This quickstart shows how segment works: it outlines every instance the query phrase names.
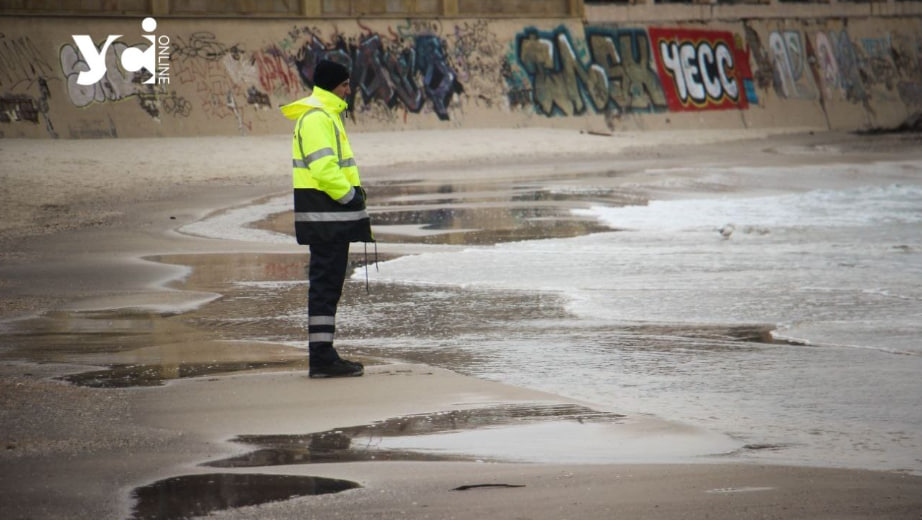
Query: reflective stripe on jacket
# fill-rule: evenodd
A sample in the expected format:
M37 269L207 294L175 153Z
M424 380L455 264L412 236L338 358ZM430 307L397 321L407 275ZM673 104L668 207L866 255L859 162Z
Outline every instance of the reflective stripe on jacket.
M312 95L282 107L283 115L296 121L292 145L293 188L294 192L295 227L298 244L327 242L369 242L373 240L358 169L339 114L346 108L346 103L336 95L320 88L315 88Z

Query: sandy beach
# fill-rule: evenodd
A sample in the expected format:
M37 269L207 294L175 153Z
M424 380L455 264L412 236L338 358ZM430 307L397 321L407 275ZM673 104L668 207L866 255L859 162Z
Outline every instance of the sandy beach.
M363 378L323 381L307 379L305 345L290 342L298 327L272 318L305 291L306 250L290 240L291 214L284 211L233 222L289 193L289 136L274 136L91 140L0 140L0 295L0 396L0 508L3 518L361 518L687 518L920 519L922 476L911 469L899 471L763 464L738 456L745 442L691 424L461 374L443 366L465 366L464 353L419 353L390 359L354 313L341 318L358 322L343 335L343 351L369 365ZM368 192L380 260L431 251L460 252L467 246L551 237L577 237L605 229L598 221L571 212L595 204L618 206L695 197L741 197L863 185L868 180L849 175L773 176L755 169L715 175L725 165L800 166L922 160L918 134L855 135L802 129L617 133L609 135L531 128L350 134ZM347 283L344 301L369 301L412 338L425 324L406 325L400 305L412 294L401 284L365 283L360 274ZM567 318L533 294L492 295L505 320ZM922 184L917 170L903 169L874 180L877 184ZM452 227L427 226L434 214L466 210ZM359 274L368 260L361 247L354 247L353 262ZM527 208L532 219L513 219L503 207ZM405 208L414 218L387 217L393 207ZM451 326L466 329L476 326L472 318ZM253 286L272 295L254 299ZM467 292L446 295L463 301Z

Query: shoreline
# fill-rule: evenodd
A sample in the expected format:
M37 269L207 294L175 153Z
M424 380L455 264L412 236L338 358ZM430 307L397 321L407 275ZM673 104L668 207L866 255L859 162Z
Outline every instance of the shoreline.
M248 355L231 354L215 330L193 331L171 319L210 304L219 275L205 261L200 268L151 263L149 258L173 255L229 257L235 254L298 257L304 250L294 245L212 240L182 235L172 230L201 220L212 208L243 207L277 189L276 181L240 186L229 193L208 193L212 183L187 191L188 199L133 203L138 210L153 209L141 216L124 213L122 222L40 237L4 255L2 288L35 303L24 305L37 312L27 321L83 309L49 327L16 332L16 341L59 335L89 342L90 354L54 340L44 347L45 364L24 366L4 355L2 384L9 399L3 419L16 426L8 433L6 456L0 459L5 484L0 492L16 516L62 517L76 505L89 518L124 518L132 490L160 478L213 471L193 465L240 452L233 435L311 433L416 413L427 413L508 402L567 402L571 400L413 364L375 365L367 377L320 387L299 373L282 370L212 374L175 380L159 388L98 389L64 385L53 378L75 366L158 361L166 376L177 373L190 356L189 345L197 344L193 358L205 364L228 355L238 362L291 361L304 353L290 346L250 343ZM365 487L335 495L303 498L260 506L260 514L297 519L307 507L316 514L340 512L349 519L377 510L385 518L422 518L449 514L469 518L531 511L537 517L555 517L540 508L584 495L593 499L567 512L572 516L608 514L605 491L586 494L588 489L621 489L623 473L646 475L628 487L640 496L627 510L650 513L664 498L659 492L663 479L680 491L675 507L658 518L679 518L689 506L718 518L736 518L738 503L729 508L723 497L739 497L751 507L789 507L802 498L786 482L792 478L815 491L799 518L835 510L850 518L870 518L882 512L907 519L919 505L922 477L862 470L762 466L749 463L715 464L697 470L684 466L604 464L515 464L387 462L414 469L396 476L378 462L259 467L257 473L316 474L358 482ZM529 173L513 169L498 180L485 172L481 178L465 180L472 187L455 192L478 200L502 183L516 184ZM514 474L527 488L473 490L485 499L475 508L461 495L444 495L445 486L508 482ZM255 281L270 276L297 283L304 278L297 261L265 261L265 271L248 275ZM42 488L8 480L14 474L36 476L54 469L59 475L46 485L63 491L62 497L45 506ZM176 282L188 283L191 277L202 279L194 295L204 304L183 308L186 294L176 294ZM388 244L380 252L391 255L454 245ZM546 164L539 174L551 179L569 179L575 166ZM385 185L400 174L398 161L369 176ZM635 179L627 172L616 172L612 177L633 196L646 190L629 186ZM96 338L113 327L122 344L113 352ZM244 509L216 513L219 518L245 518L255 511ZM868 496L852 497L848 486L858 478ZM326 417L291 415L294 410L324 409ZM75 276L87 278L58 294L62 281ZM51 414L55 402L76 402L84 404ZM56 260L57 253L78 250L77 261ZM132 330L153 329L153 338L138 339ZM45 287L16 285L19 276ZM868 499L894 496L885 507ZM95 431L100 423L112 429L99 436ZM421 183L440 186L440 179L431 177ZM20 255L37 260L33 264L16 261ZM45 412L26 419L36 405ZM131 225L153 221L140 231ZM44 306L42 296L60 302ZM320 395L301 396L307 387ZM412 199L408 206L432 201ZM713 486L702 490L701 478ZM130 453L132 462L119 461Z

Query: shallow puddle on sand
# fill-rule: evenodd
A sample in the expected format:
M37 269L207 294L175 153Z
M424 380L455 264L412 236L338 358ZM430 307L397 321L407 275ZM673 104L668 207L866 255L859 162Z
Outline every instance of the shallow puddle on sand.
M32 318L5 324L3 358L43 363L66 363L106 367L64 377L75 384L98 387L152 386L173 379L250 370L306 370L306 351L276 341L297 338L304 333L297 321L276 320L279 313L300 313L303 299L297 292L306 290L304 279L306 255L239 254L155 256L156 261L191 266L191 273L172 288L219 293L220 298L198 309L180 314L129 309L82 311L56 311ZM265 283L283 286L281 298L273 288L253 297L251 285ZM291 295L291 302L283 302L285 295ZM276 330L274 323L286 324Z
M376 237L385 242L468 245L487 245L510 241L573 237L612 230L593 219L576 217L570 213L570 207L584 207L588 203L596 202L614 205L646 202L635 195L616 192L612 190L581 185L555 189L537 186L523 186L512 183L461 183L436 186L409 182L369 186L372 193L369 210ZM293 213L289 211L269 216L254 227L293 236Z
M336 493L361 486L357 483L344 480L307 476L256 474L200 474L174 477L135 489L133 496L136 500L132 520L172 520L203 516L216 511L286 500L297 497Z
M250 370L306 370L306 254L240 254L164 255L153 260L191 267L188 276L173 288L217 293L223 296L196 310L177 315L132 310L53 312L28 320L7 324L3 357L40 362L72 363L105 367L66 377L73 383L97 387L151 386L173 379ZM559 334L569 337L584 334L594 342L613 343L618 349L743 348L750 342L772 342L769 330L766 326L729 326L694 324L659 324L625 325L615 330L594 330L571 320L562 297L554 293L499 291L485 289L375 283L367 293L363 281L346 280L337 337L345 354L371 363L373 358L396 358L429 364L472 375L492 356L490 348L510 348L519 340L528 346L564 341L552 331L533 325L561 323ZM355 253L350 260L354 269L360 266L365 257Z
M443 438L447 440L450 434L467 430L497 428L552 422L576 425L616 423L626 416L613 413L596 411L586 407L570 404L533 404L525 405L511 404L497 406L402 416L365 425L339 428L323 432L300 435L242 435L233 440L241 443L260 446L258 450L239 456L208 463L204 466L229 468L256 467L301 464L365 461L425 461L474 460L480 458L472 455L457 455L448 450L439 452L415 450L391 449L379 445L382 438L421 436L446 434Z
M155 386L171 379L259 369L292 370L306 369L306 254L238 254L162 255L151 260L191 267L189 274L171 288L219 294L223 296L197 309L180 314L151 312L130 309L87 311L58 311L6 324L3 358L32 361L94 365L101 368L66 377L72 383L97 387ZM471 320L486 324L509 320L537 320L561 317L560 303L552 295L377 284L368 293L363 282L350 279L346 281L340 312L343 324L336 334L347 354L361 359L370 356L390 357L392 350L378 348L375 344L393 337L420 338L424 343L433 337L455 337L470 329ZM350 259L353 269L361 265L365 256L355 253ZM458 354L452 365L463 365L469 354ZM436 360L445 361L453 355L446 351Z
M107 369L81 373L61 378L77 385L98 388L117 388L147 386L160 386L168 380L264 369L287 369L308 370L307 359L301 360L266 362L221 362L197 364L193 363L184 363L173 365L114 365Z

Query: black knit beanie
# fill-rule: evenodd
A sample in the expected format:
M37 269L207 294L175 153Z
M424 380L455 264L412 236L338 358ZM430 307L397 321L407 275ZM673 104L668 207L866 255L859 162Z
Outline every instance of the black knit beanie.
M314 85L327 91L331 91L349 78L350 74L347 68L335 62L327 60L321 60L315 67L313 79Z

